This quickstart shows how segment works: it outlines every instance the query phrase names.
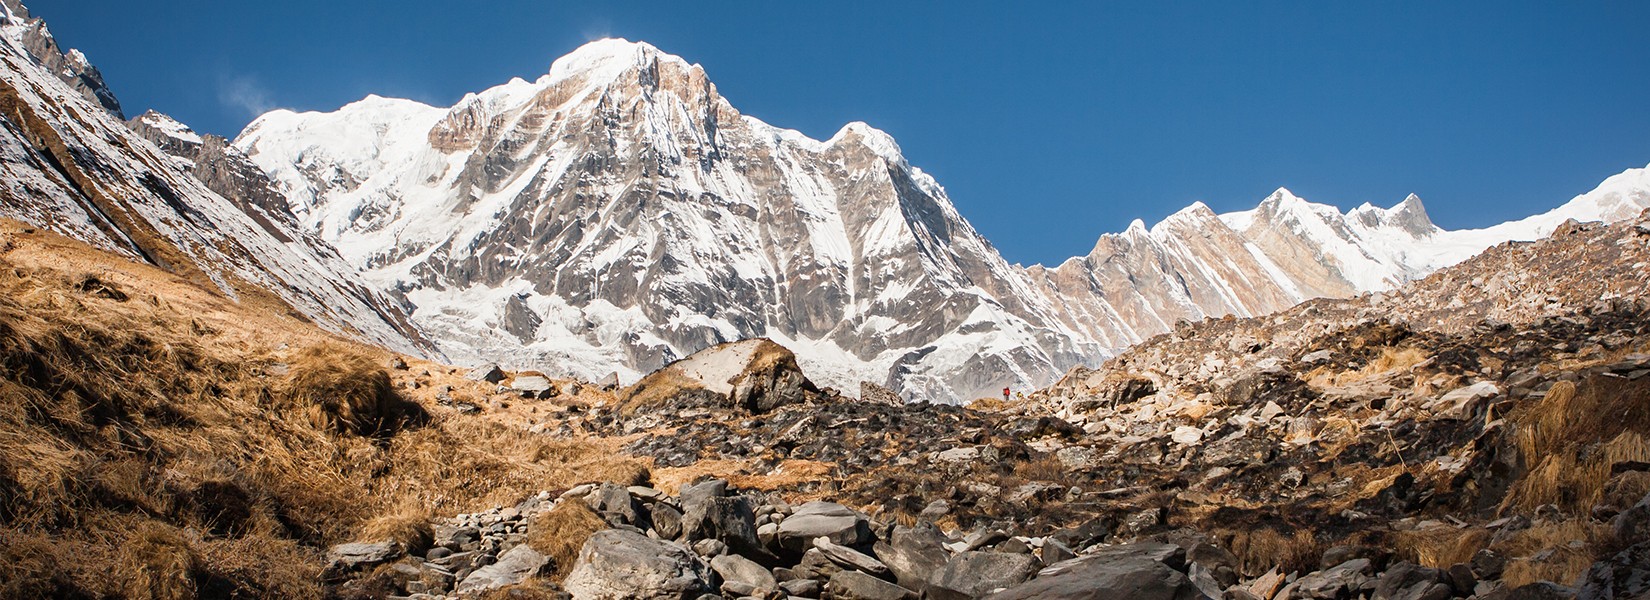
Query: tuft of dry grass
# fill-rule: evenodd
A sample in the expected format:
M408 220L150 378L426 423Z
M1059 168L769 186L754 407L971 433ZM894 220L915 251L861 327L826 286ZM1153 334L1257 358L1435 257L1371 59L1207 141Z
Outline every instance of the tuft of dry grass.
M1070 479L1070 474L1058 459L1053 454L1040 458L1015 464L1013 472L1015 476L1028 481L1063 483Z
M422 425L428 422L429 414L418 404L402 399L395 391L388 374L366 353L339 344L323 343L304 349L291 359L291 374L285 396L313 427L363 436L387 436L408 427Z
M358 539L376 541L387 540L395 542L408 554L421 555L434 544L434 531L431 522L433 516L427 508L416 503L404 501L400 506L363 523L354 537Z
M1491 531L1480 529L1463 530L1452 527L1438 527L1422 531L1401 531L1394 534L1394 550L1402 559L1431 568L1445 569L1453 565L1468 562L1476 552L1488 546L1491 535Z
M1310 531L1303 529L1288 533L1265 527L1229 531L1230 541L1226 545L1240 561L1242 570L1253 575L1258 575L1275 566L1286 572L1292 571L1307 572L1315 570L1324 548Z
M201 560L190 542L174 529L154 522L146 522L138 527L129 540L122 545L112 575L124 583L125 596L134 600L188 600L197 596L196 574L200 569Z
M527 542L533 549L551 558L554 571L548 578L559 583L569 572L583 546L591 535L608 527L605 521L583 501L573 500L562 502L550 510L535 517L529 525L529 536Z

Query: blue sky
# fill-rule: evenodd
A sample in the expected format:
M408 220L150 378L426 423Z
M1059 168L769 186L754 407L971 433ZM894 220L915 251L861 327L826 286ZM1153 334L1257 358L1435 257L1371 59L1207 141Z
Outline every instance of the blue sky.
M1614 173L1650 162L1650 2L1328 2L930 3L370 1L25 0L67 46L82 48L101 69L131 115L154 107L204 131L232 136L260 109L330 110L373 92L443 105L516 76L534 79L557 57L590 39L612 36L644 41L703 65L724 96L744 113L823 139L849 121L862 120L893 134L911 161L940 180L960 209L1011 261L1053 263L1088 251L1100 233L1122 230L1134 217L1152 222L1198 199L1221 211L1247 209L1280 185L1314 201L1349 207L1368 201L1387 207L1414 191L1444 227L1481 226L1550 209Z

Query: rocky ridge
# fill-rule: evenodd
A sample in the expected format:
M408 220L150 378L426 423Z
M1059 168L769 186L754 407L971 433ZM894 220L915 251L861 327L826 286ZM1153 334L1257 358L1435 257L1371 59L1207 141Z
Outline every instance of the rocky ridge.
M5 113L0 148L0 215L28 222L161 267L242 300L270 301L272 307L397 350L420 354L435 351L407 316L407 305L367 286L327 243L300 229L268 195L229 193L230 186L220 186L233 200L205 185L192 171L220 183L238 176L254 184L264 176L227 153L221 161L198 153L199 162L171 157L126 126L108 91L79 52L61 53L43 23L14 0L8 0L0 17L0 101ZM196 141L203 149L226 148L221 139ZM172 122L170 131L187 138L199 137Z

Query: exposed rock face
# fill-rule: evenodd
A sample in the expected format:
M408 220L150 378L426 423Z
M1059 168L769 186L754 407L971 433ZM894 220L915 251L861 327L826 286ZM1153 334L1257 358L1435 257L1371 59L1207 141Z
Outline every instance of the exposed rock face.
M100 71L87 60L86 56L77 50L62 51L42 19L32 17L20 0L0 0L0 6L5 12L0 16L8 27L7 37L22 48L27 55L46 71L55 75L70 88L118 119L125 119L118 99L104 82Z
M1650 204L1650 176L1638 175L1540 218L1483 231L1447 232L1434 226L1414 196L1387 210L1367 205L1346 213L1279 191L1250 211L1218 216L1199 203L1148 229L1141 223L1100 239L1091 253L1053 268L1011 266L962 218L936 181L908 163L891 137L862 123L851 123L827 141L813 140L741 114L718 93L703 69L644 44L605 39L578 49L535 82L517 80L465 98L449 109L373 96L329 114L274 111L249 126L235 142L277 181L295 213L386 290L405 292L449 355L464 361L501 360L514 366L558 365L569 374L596 380L618 363L627 381L704 347L763 336L795 348L804 367L822 384L847 391L868 380L911 400L958 401L1044 386L1073 365L1093 365L1114 351L1169 330L1178 319L1266 314L1318 296L1342 297L1395 287L1505 240L1539 238L1566 218L1621 219Z
M302 231L287 205L284 197L267 175L226 139L216 135L195 133L192 129L168 116L151 110L127 122L128 127L168 154L186 161L190 173L214 192L233 202L272 235L285 241L294 231Z
M357 274L326 243L302 231L278 210L247 210L256 202L277 207L266 189L262 198L227 199L190 174L196 166L165 154L119 121L118 106L79 52L60 53L40 20L30 19L16 0L8 0L0 20L0 104L6 115L0 131L0 216L22 220L164 268L236 299L267 297L330 329L407 353L428 354L432 349L408 320L402 304L363 284ZM242 161L236 169L257 181L257 171Z

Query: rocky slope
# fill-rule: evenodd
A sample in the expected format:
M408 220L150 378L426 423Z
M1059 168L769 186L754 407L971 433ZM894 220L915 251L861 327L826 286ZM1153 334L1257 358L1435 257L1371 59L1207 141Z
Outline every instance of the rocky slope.
M379 589L440 597L488 590L562 598L758 597L763 598L1211 598L1262 599L1636 598L1650 590L1650 418L1650 270L1650 211L1625 224L1562 225L1548 241L1510 244L1385 294L1312 302L1274 316L1189 323L1120 355L1099 371L1080 372L1024 404L971 407L873 404L791 385L768 403L737 402L741 380L806 381L793 363L762 340L707 349L620 393L613 402L526 401L544 433L629 440L625 451L654 459L650 483L594 483L532 496L517 505L435 522L436 540L426 551L399 552L380 539L372 559L337 548L331 555L350 561L338 589ZM525 399L510 383L496 393Z
M264 176L243 160L235 164L224 140L204 140L172 122L160 126L177 140L202 147L193 160L171 157L128 128L119 118L118 106L80 53L61 54L44 25L14 1L6 3L0 20L0 109L5 112L0 134L0 216L20 219L171 270L237 298L268 298L326 326L398 350L423 353L435 351L408 319L402 303L363 284L357 273L326 244L302 229L268 193L231 194L231 185L220 185L218 192L191 174L197 173L220 184L238 178L255 183Z
M696 350L731 340L765 336L796 350L804 365L825 385L851 391L870 381L912 399L955 401L1045 385L1073 365L1090 364L1189 318L1266 314L1314 297L1341 297L1401 285L1506 239L1534 239L1566 216L1625 217L1650 204L1650 182L1636 175L1609 202L1589 194L1562 216L1475 232L1446 232L1434 226L1413 196L1390 210L1364 206L1345 214L1280 191L1250 211L1219 216L1198 204L1147 230L1143 223L1101 239L1092 253L1054 268L1010 266L959 214L937 182L909 163L890 136L858 122L825 141L813 140L741 114L718 92L702 68L643 43L603 39L560 59L536 82L519 80L467 97L449 109L373 96L330 113L273 112L250 124L234 143L272 176L301 222L332 243L382 289L404 295L447 354L462 362L492 361L596 379L616 369L626 382Z

